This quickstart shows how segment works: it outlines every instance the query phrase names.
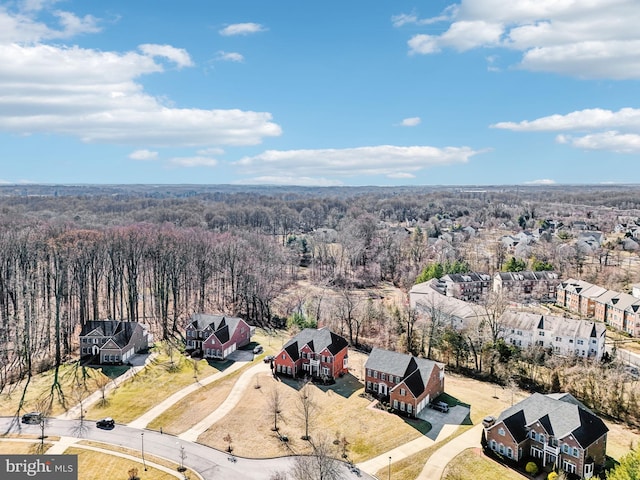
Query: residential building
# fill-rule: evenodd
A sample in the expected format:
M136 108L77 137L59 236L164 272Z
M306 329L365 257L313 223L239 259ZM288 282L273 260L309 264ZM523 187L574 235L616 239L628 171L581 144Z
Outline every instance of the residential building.
M500 317L501 335L507 343L523 348L538 346L549 349L556 355L601 359L605 351L606 329L604 323L548 315L544 315L522 312L507 311Z
M250 343L250 339L254 332L255 328L250 326L242 318L205 314L194 314L186 328L186 350L194 354L209 358L220 360L226 359L232 352Z
M148 348L152 338L145 326L137 322L133 322L117 320L102 320L100 321L87 321L82 327L79 338L81 358L87 361L91 360L91 357L96 357L95 363L104 364L124 364L135 354Z
M470 272L462 274L447 274L439 279L445 284L445 291L446 295L466 301L478 302L486 297L491 290L492 286L491 276L485 273Z
M444 365L430 360L387 350L374 348L365 364L365 388L367 392L378 396L385 400L396 410L414 417L434 399L444 392Z
M521 272L499 272L494 275L493 282L493 291L497 293L501 293L507 297L515 299L520 302L524 302L532 300L555 301L556 297L556 290L560 282L559 276L556 272L548 271L523 271Z
M460 330L471 325L480 322L483 317L482 309L472 303L466 302L457 298L445 295L446 284L440 280L436 279L432 279L428 281L414 285L410 290L409 294L410 306L416 310L421 314L429 317L438 316L441 323L449 326L455 329Z
M591 317L595 317L595 299L601 296L607 291L605 288L594 285L588 282L571 278L560 283L557 288L557 294L556 303L565 307L572 312Z
M497 419L488 416L483 422L487 448L516 462L530 457L546 471L557 468L586 479L591 478L605 464L608 427L595 414L570 394L563 393L544 395L536 393L502 412Z
M308 377L334 380L338 377L348 373L348 343L346 339L334 333L324 326L319 329L304 329L285 344L282 349L274 359L274 368L276 373L288 375L294 377Z

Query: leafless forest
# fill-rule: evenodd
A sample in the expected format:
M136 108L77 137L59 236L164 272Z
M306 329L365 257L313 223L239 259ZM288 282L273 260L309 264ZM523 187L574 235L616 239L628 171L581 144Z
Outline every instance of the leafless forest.
M475 351L473 342L440 333L437 346L428 330L402 302L382 303L377 289L386 284L405 294L421 271L432 262L465 262L471 269L491 273L503 267L507 254L497 241L498 236L533 228L550 219L566 222L585 220L604 232L612 232L617 222L640 221L640 186L425 188L304 188L209 186L25 186L0 186L0 390L8 383L77 357L77 334L84 321L107 318L123 318L145 322L159 339L179 338L188 317L195 312L217 312L241 316L257 326L283 326L290 315L296 314L342 331L353 344L378 345L428 354L483 372L483 367L498 375L499 356L495 349ZM525 260L546 260L565 276L578 276L617 289L639 280L633 267L638 253L625 251L613 240L589 257L572 249L567 239L551 238L527 250ZM459 232L454 241L442 241L444 232ZM472 225L479 234L467 236L461 228Z

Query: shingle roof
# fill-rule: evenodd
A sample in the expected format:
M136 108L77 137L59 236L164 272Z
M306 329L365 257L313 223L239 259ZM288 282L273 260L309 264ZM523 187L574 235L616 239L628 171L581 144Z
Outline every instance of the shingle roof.
M407 387L416 397L423 393L426 385L433 371L434 366L438 364L431 360L411 356L411 355L386 350L378 348L374 348L371 352L365 364L365 368L382 372L396 376L401 377Z
M535 393L533 395L504 411L498 416L498 421L503 421L514 436L521 436L523 429L526 437L526 427L530 427L538 422L551 434L560 440L572 434L584 449L607 432L608 428L595 414L570 394L556 394L546 395Z
M94 331L100 335L100 336L109 337L121 348L126 347L130 342L136 328L141 328L137 322L133 322L117 320L100 320L98 321L88 321L83 325L80 336L85 336Z
M283 348L291 357L294 361L298 359L300 350L307 344L314 353L319 353L326 348L333 356L349 345L348 342L342 337L334 333L327 328L314 329L306 328L299 333L285 344Z
M210 326L214 334L222 344L228 342L235 332L242 319L235 317L227 317L218 315L200 314L194 314L191 318L191 325L201 332Z

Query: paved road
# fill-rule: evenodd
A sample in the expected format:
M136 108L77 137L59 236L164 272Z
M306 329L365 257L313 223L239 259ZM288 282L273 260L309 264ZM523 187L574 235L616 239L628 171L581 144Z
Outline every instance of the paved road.
M206 480L245 480L267 480L275 471L286 471L291 467L295 457L282 457L270 459L248 459L236 457L236 462L230 462L228 454L199 444L181 440L176 437L152 431L133 428L119 424L112 430L101 430L96 428L94 423L85 421L83 426L79 420L63 420L53 418L48 420L45 435L82 438L124 447L141 452L144 441L144 452L179 463L180 459L180 447L184 446L186 456L184 465L196 471ZM15 417L0 417L0 432L18 433L40 435L39 425L24 425L16 421ZM350 471L344 464L342 478L346 480L360 478L367 480L374 480L371 476L363 472L358 476Z

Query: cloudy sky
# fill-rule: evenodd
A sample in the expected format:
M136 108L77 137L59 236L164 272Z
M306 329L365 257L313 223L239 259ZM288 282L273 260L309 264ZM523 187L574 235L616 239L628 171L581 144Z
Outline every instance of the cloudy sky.
M640 3L636 0L479 0L446 1L296 0L136 0L97 2L74 0L0 0L0 182L77 183L206 183L326 185L371 185L640 183Z

